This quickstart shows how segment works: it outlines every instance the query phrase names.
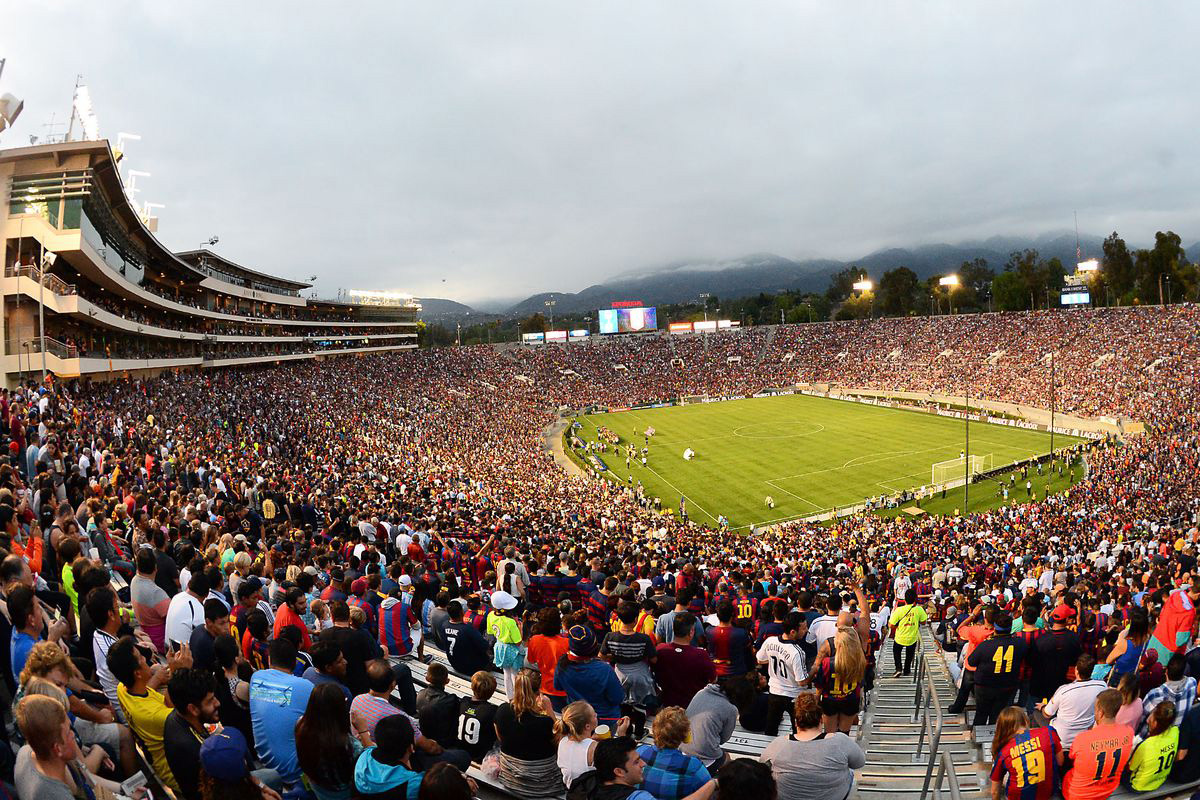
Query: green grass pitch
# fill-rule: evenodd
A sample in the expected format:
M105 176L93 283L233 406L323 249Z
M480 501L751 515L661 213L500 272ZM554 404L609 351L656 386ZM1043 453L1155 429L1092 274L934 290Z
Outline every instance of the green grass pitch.
M629 475L643 483L648 494L661 498L663 508L677 508L681 493L687 497L690 517L711 524L723 513L735 528L798 517L862 502L865 498L929 484L932 463L958 458L964 446L964 421L917 411L885 408L807 395L787 395L733 401L591 415L581 419L580 439L596 441L598 426L608 426L626 443L644 444L643 432L651 425L654 429L646 468L637 461L627 470L623 453L610 450L601 456L613 475L623 480ZM1050 451L1049 433L985 423L970 423L971 455L992 454L995 468ZM1053 446L1058 450L1080 440L1056 434ZM688 446L696 451L696 458L686 462L681 455ZM775 508L767 508L767 495L774 498ZM978 483L979 491L995 492Z

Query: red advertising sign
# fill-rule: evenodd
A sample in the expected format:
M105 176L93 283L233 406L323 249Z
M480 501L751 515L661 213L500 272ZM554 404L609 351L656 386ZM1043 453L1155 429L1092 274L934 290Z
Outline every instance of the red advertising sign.
M630 308L643 307L644 303L639 300L635 301L614 301L611 305L612 308Z

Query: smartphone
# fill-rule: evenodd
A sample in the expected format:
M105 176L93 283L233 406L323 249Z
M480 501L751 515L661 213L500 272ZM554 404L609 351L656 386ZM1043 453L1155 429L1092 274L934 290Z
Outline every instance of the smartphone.
M168 639L168 644L170 652L178 652L181 648L181 644L177 641L172 639Z

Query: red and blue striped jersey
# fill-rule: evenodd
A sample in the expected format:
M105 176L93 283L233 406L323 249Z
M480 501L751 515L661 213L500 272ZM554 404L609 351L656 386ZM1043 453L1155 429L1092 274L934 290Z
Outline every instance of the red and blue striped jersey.
M1055 790L1058 754L1062 750L1058 733L1048 726L1020 732L1003 746L995 758L990 778L993 782L1007 782L1007 799L1012 800L1050 800Z
M381 644L387 647L389 654L394 656L406 655L413 650L413 642L411 636L411 627L418 624L418 620L406 598L381 608L379 619L379 639Z

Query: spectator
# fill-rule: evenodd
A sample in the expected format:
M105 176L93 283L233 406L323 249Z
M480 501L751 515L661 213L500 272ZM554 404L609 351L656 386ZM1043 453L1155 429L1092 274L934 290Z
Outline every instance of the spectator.
M1106 663L1113 665L1109 680L1110 685L1118 684L1124 675L1137 672L1141 660L1148 647L1151 636L1148 617L1143 609L1135 608L1130 611L1128 626L1121 631L1115 645L1106 658Z
M139 548L135 559L137 571L130 584L130 593L135 616L141 629L145 631L159 653L165 652L165 626L171 598L155 581L157 568L157 561L154 550L147 548Z
M36 678L46 679L66 693L69 713L73 716L72 725L83 747L99 744L111 755L118 758L124 774L129 775L135 771L136 758L132 733L128 727L116 722L113 709L106 704L96 707L83 699L81 690L92 693L92 687L74 675L72 665L63 649L55 643L39 642L31 651L20 677L20 688L14 701L19 701L30 681Z
M992 744L991 794L996 799L1006 796L1011 800L1022 800L1027 797L1048 800L1054 792L1058 773L1064 762L1063 747L1054 728L1046 727L1031 729L1029 718L1024 710L1016 706L1010 706L999 712Z
M524 663L524 655L520 646L522 639L520 627L510 615L518 603L515 597L505 591L495 591L490 598L494 610L488 616L487 633L496 639L493 651L493 663L503 671L506 696L511 700L513 696L515 676Z
M709 628L706 634L710 653L719 678L742 675L748 672L753 661L750 638L744 628L732 624L735 610L731 602L722 602L717 608L717 625Z
M349 800L354 794L354 775L355 765L364 748L373 745L370 733L359 714L351 712L348 698L335 683L325 682L316 685L309 697L304 714L296 724L295 735L298 763L308 785L319 800Z
M190 654L186 644L178 651L169 651L166 669L159 665L152 669L147 662L144 654L132 637L125 636L108 650L108 668L118 681L118 699L126 720L149 754L155 771L165 784L175 791L180 791L166 758L164 742L164 725L173 711L157 688L165 686L175 670L191 667Z
M271 642L269 654L269 668L257 670L252 676L249 690L251 721L257 754L265 767L275 770L285 784L296 784L300 779L300 769L296 750L295 729L297 721L302 717L313 688L312 683L294 675L296 648L289 640L281 638Z
M613 666L625 693L625 703L642 706L655 702L655 688L651 667L656 657L655 643L651 636L636 630L636 622L640 612L637 604L630 601L621 601L617 608L618 630L608 632L601 643L600 655Z
M865 764L865 754L856 742L843 732L835 732L822 735L823 710L817 696L811 693L803 693L796 698L794 709L796 728L792 735L775 739L761 752L760 761L769 764L776 782L784 797L793 800L848 797L853 784L854 771Z
M554 727L554 735L558 737L557 756L557 763L562 773L562 780L568 791L576 779L594 770L593 756L598 739L593 738L597 724L594 710L586 702L578 701L567 706ZM624 735L622 730L618 735Z
M448 608L450 603L450 592L442 591L436 595L434 608L430 614L430 639L440 649L444 651L448 650L448 641L446 635L446 627L450 620Z
M1043 704L1038 704L1038 708L1049 721L1059 738L1063 748L1069 749L1076 735L1093 727L1095 701L1099 694L1107 688L1105 682L1091 678L1095 662L1094 657L1085 653L1078 658L1075 669L1077 680L1059 687L1049 701Z
M370 663L367 668L369 693L355 697L351 705L352 712L358 713L366 730L378 741L375 731L378 724L390 716L403 715L408 719L414 738L413 764L423 768L439 761L449 761L465 769L470 763L470 756L463 750L443 748L440 744L424 735L417 720L408 714L393 701L392 694L396 687L395 674L386 660L378 659Z
M1171 766L1177 754L1180 730L1175 724L1176 709L1171 701L1162 701L1154 707L1147 720L1147 736L1137 746L1129 762L1130 786L1134 791L1143 792L1156 790L1164 783L1171 771Z
M458 602L451 602L447 609L448 619L443 628L446 641L446 653L452 669L464 674L473 674L481 670L489 670L493 667L488 642L477 628L464 622L462 605ZM533 643L532 639L529 645L532 651Z
M6 599L10 619L13 628L10 652L12 675L20 676L30 652L41 637L44 625L44 619L41 604L32 589L24 586L17 586L9 591ZM66 620L59 619L51 626L48 641L57 642L67 630Z
M1026 656L1031 660L1030 689L1034 701L1044 702L1053 695L1059 687L1068 683L1073 677L1069 674L1083 650L1079 634L1068 627L1076 617L1076 611L1068 605L1059 605L1051 614L1051 627L1034 641L1033 650Z
M893 661L897 668L893 677L910 674L919 634L919 626L928 622L929 618L924 608L917 604L917 591L910 587L904 594L905 604L897 607L892 613L888 621L893 639ZM901 653L903 653L903 668L901 668Z
M751 798L758 800L778 800L777 785L769 765L749 759L737 759L728 763L720 772L716 780L717 787L715 796L716 800L744 800Z
M782 621L779 634L767 637L757 651L758 664L767 668L769 692L764 732L769 736L777 735L783 714L787 713L795 730L794 707L795 699L808 682L808 674L802 642L806 634L807 622L803 614L790 611Z
M397 714L380 720L376 740L379 745L365 748L356 761L354 772L354 784L359 794L366 798L417 800L424 774L411 763L414 752L414 731L408 716Z
M459 702L457 747L468 752L472 761L482 763L484 758L492 749L496 738L495 717L499 707L489 701L495 692L497 685L494 675L488 670L479 670L471 678L472 698L464 698Z
M219 704L214 691L214 682L210 673L193 668L175 670L168 683L168 690L174 709L166 719L163 730L163 743L166 760L183 796L189 800L196 800L200 797L199 778L200 752L202 744L209 734L206 726L219 722L217 711Z
M554 687L565 693L570 702L583 701L591 704L601 724L615 725L622 715L620 705L624 697L624 690L611 666L595 658L598 649L595 635L590 628L584 625L573 625L568 632L568 653L559 660L555 670Z
M284 603L279 609L275 616L273 633L275 637L280 636L282 630L289 626L297 628L300 632L302 643L300 649L307 652L311 647L311 638L307 627L304 623L302 617L307 611L307 596L303 590L298 587L293 587L287 590Z
M591 796L597 800L608 800L608 798L623 798L623 800L656 800L650 792L638 788L643 782L643 763L634 740L626 735L601 741L596 748L594 756L596 766L594 780L598 787Z
M1181 724L1183 719L1190 710L1197 697L1197 680L1184 674L1186 660L1181 654L1175 653L1166 664L1166 682L1149 691L1144 698L1141 728L1137 728L1143 738L1151 735L1148 730L1150 719L1156 707L1161 703L1171 702L1175 709L1175 717L1171 725L1177 726Z
M218 713L222 725L237 728L249 744L253 742L253 731L249 703L249 681L253 673L248 664L240 658L240 647L231 635L218 636L214 644L214 673L216 677L216 694L219 702Z
M230 617L228 609L222 601L210 598L204 601L204 624L193 629L189 642L194 666L205 671L212 671L215 663L214 648L215 638L230 633Z
M250 754L248 744L240 732L233 728L225 728L206 738L200 749L200 765L204 768L199 772L200 797L204 800L281 800L280 795L261 781L249 768Z
M1129 727L1136 731L1140 726L1143 713L1143 703L1138 691L1138 681L1136 673L1128 673L1121 678L1117 688L1122 698L1122 705L1116 717L1116 722Z
M540 693L541 676L535 669L522 669L515 677L513 697L500 707L494 720L500 749L500 779L505 788L521 796L542 797L557 794L563 790L562 775L557 763L554 735L555 718L549 699Z
M691 726L692 740L683 745L682 752L698 758L711 774L719 770L729 758L722 749L723 744L730 739L735 729L739 712L751 702L754 690L746 675L715 683L709 684L695 695L686 710Z
M201 570L189 577L187 590L172 597L168 609L166 620L165 636L169 648L172 643L179 644L189 644L193 629L204 624L204 603L208 596L210 588L208 579Z
M1002 709L1011 704L1019 687L1020 671L1025 653L1025 642L1011 634L1012 620L1008 613L1000 613L995 619L993 635L975 648L967 662L975 668L975 687L976 709L973 722L975 726L994 723ZM1052 637L1048 635L1040 638L1039 643Z
M642 745L637 750L645 765L643 769L643 788L648 791L658 800L681 800L699 790L711 781L711 775L698 758L682 753L680 747L691 737L690 723L684 709L673 705L660 710L655 717L653 725L654 746Z
M94 797L96 788L102 787L110 792L120 791L119 785L95 777L82 767L80 760L81 756L65 709L59 701L46 696L32 695L21 699L15 709L15 721L26 743L17 752L14 776L18 797L42 800L76 800L79 795ZM139 791L136 800L146 797L145 791Z
M1089 800L1109 797L1118 785L1123 772L1131 757L1134 745L1134 731L1127 726L1115 724L1115 716L1121 705L1121 694L1115 690L1107 689L1097 697L1094 713L1095 725L1077 736L1066 754L1072 765L1063 778L1062 792L1065 800Z
M674 613L673 636L657 645L654 668L660 705L676 705L686 708L697 693L717 679L716 670L711 657L706 649L693 645L697 620L689 611L681 610Z
M477 794L478 788L474 780L468 777L456 767L447 763L440 763L433 766L424 776L417 800L472 800Z
M337 686L343 693L348 703L353 699L350 690L344 682L346 676L347 664L345 657L336 644L331 640L318 641L313 647L310 654L313 664L305 670L302 677L316 685L329 684Z
M866 654L859 634L852 628L842 627L822 646L829 649L829 654L821 657L810 679L818 690L822 709L825 716L825 731L829 733L840 732L848 734L857 720L861 705L862 682L866 672Z
M446 691L450 673L442 663L434 662L427 667L426 676L427 687L417 693L416 708L421 729L424 735L432 739L445 748L455 748L457 739L458 727L458 711L461 698Z
M539 610L534 634L528 641L526 659L528 664L537 668L542 676L541 692L549 698L556 713L561 713L567 704L567 697L565 692L554 687L554 676L558 661L566 655L569 649L569 641L562 631L562 620L558 607L550 606Z
M1200 747L1200 704L1193 704L1191 709L1185 717L1179 728L1179 739L1177 752L1170 776L1171 780L1183 783L1189 783L1200 779L1200 750L1193 750Z

